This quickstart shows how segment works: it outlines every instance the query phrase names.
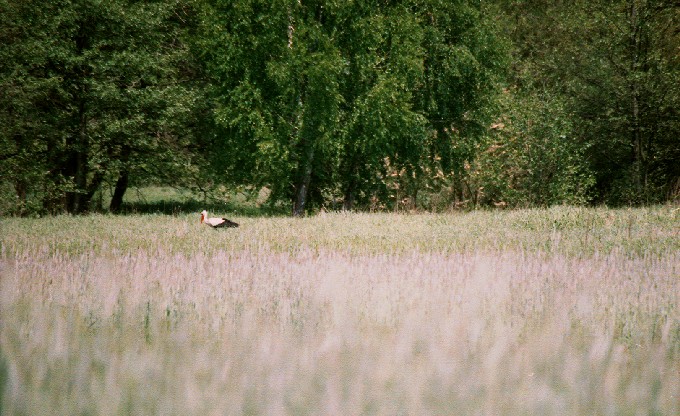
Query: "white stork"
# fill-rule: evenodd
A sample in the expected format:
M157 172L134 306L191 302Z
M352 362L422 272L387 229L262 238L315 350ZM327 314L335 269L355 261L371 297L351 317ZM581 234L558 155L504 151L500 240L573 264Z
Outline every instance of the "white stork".
M228 219L224 218L209 218L206 210L201 211L201 222L214 228L231 227L238 227L239 224Z

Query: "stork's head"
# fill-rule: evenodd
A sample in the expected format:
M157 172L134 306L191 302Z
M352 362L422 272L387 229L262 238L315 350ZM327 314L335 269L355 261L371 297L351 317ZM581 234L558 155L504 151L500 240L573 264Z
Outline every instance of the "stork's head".
M204 209L201 213L201 218L200 222L203 223L207 217L207 211L205 210Z

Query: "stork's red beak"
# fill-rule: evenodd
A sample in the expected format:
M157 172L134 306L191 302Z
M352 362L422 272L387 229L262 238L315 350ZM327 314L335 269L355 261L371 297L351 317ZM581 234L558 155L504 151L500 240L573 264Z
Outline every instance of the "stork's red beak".
M201 216L200 223L202 224L204 220L204 216L202 213Z

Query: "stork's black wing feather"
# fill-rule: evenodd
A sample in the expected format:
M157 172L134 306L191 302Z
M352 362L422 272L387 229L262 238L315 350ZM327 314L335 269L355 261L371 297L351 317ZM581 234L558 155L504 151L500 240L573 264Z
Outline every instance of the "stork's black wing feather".
M215 226L214 228L225 228L223 227L232 228L239 227L239 224L228 219L224 218L222 218L223 222Z

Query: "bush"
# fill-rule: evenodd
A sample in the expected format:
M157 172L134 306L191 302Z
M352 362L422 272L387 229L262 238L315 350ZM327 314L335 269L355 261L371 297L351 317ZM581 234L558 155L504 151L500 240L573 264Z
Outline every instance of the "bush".
M571 120L560 101L548 95L537 97L506 90L501 101L503 116L491 126L489 135L478 145L476 159L469 167L471 185L479 190L478 202L482 204L506 204L512 206L548 206L558 204L584 204L590 200L595 179L584 155L586 148L573 133Z

